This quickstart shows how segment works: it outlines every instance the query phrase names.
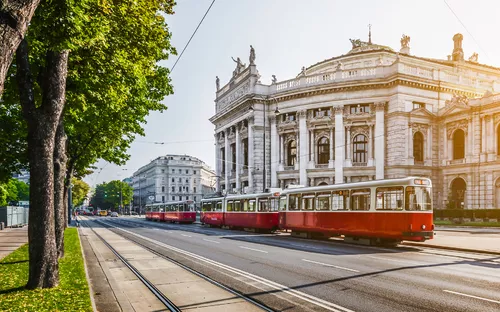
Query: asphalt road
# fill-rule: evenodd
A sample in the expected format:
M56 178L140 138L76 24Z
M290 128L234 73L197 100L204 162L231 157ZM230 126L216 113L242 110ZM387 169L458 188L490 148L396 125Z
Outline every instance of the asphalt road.
M157 248L173 259L203 273L228 286L250 296L276 310L297 311L315 310L320 311L482 311L500 311L500 256L494 256L412 247L383 248L351 245L334 241L321 241L293 238L286 234L256 234L240 231L209 228L198 225L185 225L157 223L134 218L101 218L107 223L124 230L127 235L146 242L161 241L163 246Z

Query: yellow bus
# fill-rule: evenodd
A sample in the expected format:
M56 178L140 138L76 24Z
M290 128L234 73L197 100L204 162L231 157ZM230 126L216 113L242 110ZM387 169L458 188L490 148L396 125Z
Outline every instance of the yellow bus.
M98 213L99 216L107 216L108 215L108 211L106 210L100 210Z

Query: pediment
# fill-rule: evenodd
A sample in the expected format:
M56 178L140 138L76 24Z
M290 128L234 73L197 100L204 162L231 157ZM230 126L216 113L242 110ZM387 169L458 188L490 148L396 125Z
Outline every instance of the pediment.
M470 107L468 105L460 103L455 103L457 104L452 104L445 107L439 110L439 116L444 116L462 113L464 112L468 112L470 109Z
M410 114L413 117L435 117L435 115L431 112L425 108L423 107L416 109L411 111Z

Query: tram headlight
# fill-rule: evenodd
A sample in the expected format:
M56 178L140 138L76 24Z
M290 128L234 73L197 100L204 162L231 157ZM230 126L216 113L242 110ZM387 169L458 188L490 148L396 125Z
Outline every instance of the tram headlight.
M425 227L427 226L423 225L421 226L422 230L425 230L427 228Z

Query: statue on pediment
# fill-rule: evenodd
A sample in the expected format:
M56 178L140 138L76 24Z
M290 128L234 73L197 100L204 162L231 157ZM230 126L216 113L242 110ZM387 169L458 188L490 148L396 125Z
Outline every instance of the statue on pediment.
M352 49L357 48L362 46L362 41L359 39L349 39L352 45Z
M245 66L245 63L244 65L239 57L238 56L236 60L232 57L231 57L234 62L236 63L236 67L234 71L233 72L233 77L237 76L239 74L244 70Z
M272 75L272 84L276 84L277 83L277 79L275 75Z
M306 69L304 65L301 70L301 71L297 77L307 76L306 75Z
M471 62L476 63L478 63L478 53L474 52L469 58L468 60Z
M410 36L403 34L401 40L400 39L401 44L401 48L409 48L410 38Z
M250 52L249 61L250 65L254 65L254 60L255 62L256 57L254 48L253 48L251 44L250 47Z
M216 76L216 90L219 91L220 87L220 80L218 76Z
M455 105L468 106L468 100L467 96L458 94L453 94L451 100L447 100L445 103L446 106L451 105Z

